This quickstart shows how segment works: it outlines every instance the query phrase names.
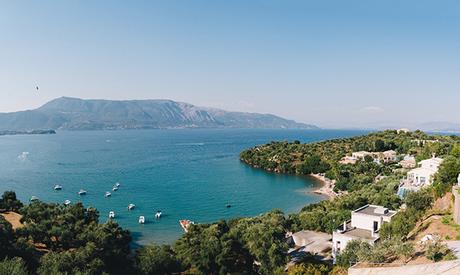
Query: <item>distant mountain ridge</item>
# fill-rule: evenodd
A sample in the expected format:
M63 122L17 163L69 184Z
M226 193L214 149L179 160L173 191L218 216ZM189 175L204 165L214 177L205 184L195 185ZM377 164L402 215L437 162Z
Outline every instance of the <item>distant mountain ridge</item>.
M177 102L170 100L125 100L121 101L109 100L89 100L66 97L60 97L49 102L37 109L8 113L0 113L0 130L17 130L24 131L42 129L87 130L116 129L144 129L167 128L254 128L319 129L314 125L300 123L269 114L248 113L240 112L232 112L216 109L198 107L187 103Z

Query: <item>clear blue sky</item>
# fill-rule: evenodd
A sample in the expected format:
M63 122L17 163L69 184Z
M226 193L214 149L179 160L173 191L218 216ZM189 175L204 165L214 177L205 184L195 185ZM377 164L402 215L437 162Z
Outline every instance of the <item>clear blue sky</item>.
M431 121L445 121L460 122L459 107L460 98L460 1L369 1L292 1L286 0L270 1L195 1L189 0L139 1L1 1L0 16L0 112L34 108L55 97L68 96L87 98L128 99L167 98L203 106L211 106L232 110L273 113L286 117L327 127L369 126L388 123L410 124ZM38 93L34 89L36 83L41 87Z

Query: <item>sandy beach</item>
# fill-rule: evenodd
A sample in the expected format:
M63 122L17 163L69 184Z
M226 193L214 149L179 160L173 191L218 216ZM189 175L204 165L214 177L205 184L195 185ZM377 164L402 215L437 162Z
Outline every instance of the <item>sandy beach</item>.
M323 174L311 174L309 175L322 183L322 186L318 189L310 192L321 195L327 196L330 201L339 195L337 193L333 191L335 183L335 181L325 177Z

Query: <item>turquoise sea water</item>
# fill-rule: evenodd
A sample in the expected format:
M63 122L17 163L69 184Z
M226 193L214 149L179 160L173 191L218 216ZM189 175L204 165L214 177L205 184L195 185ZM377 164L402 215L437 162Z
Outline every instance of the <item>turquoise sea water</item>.
M21 200L26 202L33 195L44 201L63 203L67 198L73 202L81 201L87 206L94 206L100 211L101 221L105 221L109 211L114 210L120 225L132 231L133 237L138 244L145 244L153 241L157 243L171 243L183 233L177 220L189 219L199 223L209 222L236 217L256 215L277 208L289 213L297 211L306 204L319 201L322 197L307 193L318 185L312 178L272 174L246 166L239 161L238 155L244 149L275 140L297 140L308 142L363 134L363 131L306 130L183 129L179 130L74 131L61 131L54 135L0 136L0 191L15 190ZM110 190L117 181L123 185L109 198L104 197L105 192ZM162 220L154 220L156 210L163 210ZM139 215L146 215L147 223L143 225L138 224ZM81 188L87 190L88 195L81 197L76 194ZM62 191L53 191L55 183L64 186ZM127 212L128 203L136 204L135 210Z

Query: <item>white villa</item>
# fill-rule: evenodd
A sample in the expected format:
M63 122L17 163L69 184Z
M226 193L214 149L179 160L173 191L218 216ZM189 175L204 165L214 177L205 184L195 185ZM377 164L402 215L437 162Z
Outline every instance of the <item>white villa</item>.
M379 152L373 152L363 151L353 152L351 156L344 156L340 161L340 163L345 164L354 164L359 160L364 160L366 156L370 156L371 157L377 162L389 163L398 161L397 160L397 154L398 153L393 150L387 150L389 151Z
M378 232L383 224L390 221L391 219L397 212L381 206L375 205L367 205L352 211L351 221L346 222L333 232L333 241L332 254L334 258L342 251L344 250L349 242L353 240L360 240L365 241L372 245L379 240L379 234Z
M407 178L402 180L398 192L398 196L402 197L409 191L417 191L424 186L430 185L433 183L434 177L443 161L443 159L435 157L421 161L420 162L420 167L410 170L407 174Z

